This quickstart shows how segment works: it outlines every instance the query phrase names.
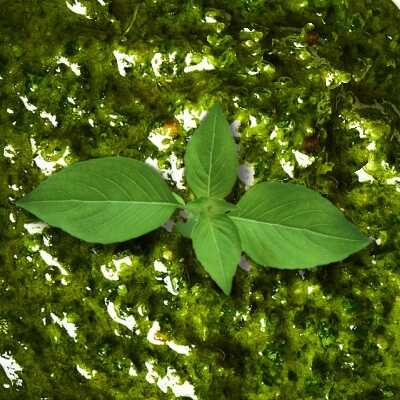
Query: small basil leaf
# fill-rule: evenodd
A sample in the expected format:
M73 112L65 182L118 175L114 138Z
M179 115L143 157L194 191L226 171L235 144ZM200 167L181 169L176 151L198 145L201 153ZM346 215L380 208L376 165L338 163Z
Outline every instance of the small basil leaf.
M212 215L224 214L225 213L233 210L237 207L233 204L229 203L222 199L201 197L191 202L186 205L186 209L192 213L197 214L202 213L206 213Z
M17 202L17 206L22 207L44 221L53 226L58 227L76 237L89 242L106 243L120 242L140 236L157 228L167 221L173 212L179 205L160 175L154 169L142 162L128 158L120 157L105 157L76 163L50 176L28 195L21 200Z
M185 173L188 184L197 197L216 197L223 198L230 193L237 177L238 164L235 143L231 134L229 125L219 106L215 105L211 109L195 131L187 147L185 155Z
M204 268L221 289L228 295L231 290L233 278L240 260L241 248L239 235L235 226L231 220L225 215L211 216L202 214L193 229L192 234L192 241L196 256Z
M197 221L193 217L186 222L177 222L175 225L176 228L179 233L186 238L191 238L192 231L194 226Z
M245 194L239 202L236 209L229 216L237 226L240 236L243 250L255 261L261 265L283 269L310 268L320 265L342 260L351 254L360 250L369 244L370 240L359 232L357 228L345 219L342 213L331 203L316 192L300 185L278 183L259 183Z
M175 193L173 191L172 194L176 200L180 205L185 206L185 202L182 197Z

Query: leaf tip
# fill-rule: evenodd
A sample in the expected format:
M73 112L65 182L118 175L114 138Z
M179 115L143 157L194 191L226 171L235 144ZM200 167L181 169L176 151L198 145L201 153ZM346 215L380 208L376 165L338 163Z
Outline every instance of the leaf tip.
M177 194L174 192L172 192L173 197L174 197L177 202L177 204L184 206L186 205L185 202L182 197Z
M25 208L26 206L27 201L26 197L24 197L20 199L15 202L15 205L20 208Z
M211 112L215 112L223 114L223 111L221 106L219 102L214 102L211 107L209 111L211 114Z
M359 235L359 239L361 243L361 249L366 247L374 242L374 239L371 237L366 235L359 230L358 231Z
M224 294L227 296L230 296L231 292L231 286L228 288L224 288L222 289Z

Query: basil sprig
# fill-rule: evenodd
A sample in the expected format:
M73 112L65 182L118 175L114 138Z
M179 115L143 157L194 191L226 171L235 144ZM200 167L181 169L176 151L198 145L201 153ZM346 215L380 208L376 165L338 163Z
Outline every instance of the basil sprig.
M243 251L259 265L284 269L309 268L342 260L370 244L370 239L359 232L332 203L318 193L300 185L276 182L261 182L252 187L240 200L236 206L223 200L231 191L237 178L238 166L236 147L229 125L220 107L214 105L195 131L187 147L185 157L185 174L188 185L197 198L186 205L179 196L172 192L157 171L143 162L123 157L108 157L78 162L50 176L29 194L16 203L50 225L57 227L82 240L106 244L128 240L150 232L165 223L179 207L187 210L189 217L187 222L176 224L177 230L185 236L191 238L196 256L209 275L226 294L230 294L234 276Z

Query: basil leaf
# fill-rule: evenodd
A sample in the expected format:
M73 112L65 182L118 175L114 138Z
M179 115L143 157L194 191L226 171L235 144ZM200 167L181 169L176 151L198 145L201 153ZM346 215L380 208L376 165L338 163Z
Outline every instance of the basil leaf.
M218 197L222 198L229 194L236 180L237 175L238 165L235 143L231 134L230 127L219 106L215 105L208 113L194 133L187 147L185 155L185 173L188 184L197 197Z
M243 250L255 261L261 265L284 269L309 268L341 260L368 245L371 241L359 232L357 228L345 219L342 213L331 203L316 192L299 185L279 183L259 183L242 197L234 211L228 215L237 226L240 236Z
M179 205L166 184L156 170L142 162L128 158L120 157L105 157L76 163L52 175L24 198L17 202L17 206L22 207L49 224L60 228L74 236L89 242L110 243L123 241L140 236L157 228L167 221L173 212Z
M181 196L173 192L172 193L172 194L175 198L178 203L182 206L185 206L185 202Z
M191 202L186 205L186 209L190 212L194 214L198 214L204 212L213 215L223 214L236 208L234 204L229 203L222 199L201 197Z
M197 258L211 277L224 292L227 296L231 290L233 278L238 264L240 260L241 250L239 235L234 224L226 215L211 216L203 213L194 227L191 235L194 249Z
M197 220L193 218L191 218L186 221L187 222L178 222L175 224L176 230L186 238L191 238L191 233L192 235L193 228L197 221Z

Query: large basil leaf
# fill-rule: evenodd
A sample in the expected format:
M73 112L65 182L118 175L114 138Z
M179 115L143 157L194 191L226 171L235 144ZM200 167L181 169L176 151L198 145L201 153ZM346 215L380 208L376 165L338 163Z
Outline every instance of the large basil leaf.
M70 234L88 242L109 243L123 241L140 236L157 228L165 222L179 205L166 184L156 170L142 162L124 157L105 157L76 163L52 175L29 194L16 204L27 210L49 224L62 229Z
M230 129L229 125L219 106L215 105L208 113L194 133L187 147L185 157L185 171L187 182L197 197L217 197L222 198L229 194L236 180L237 174L238 164L235 144Z
M368 245L371 241L359 232L357 228L345 219L342 213L326 199L316 192L299 185L279 183L259 183L242 197L237 206L229 215L237 227L241 238L242 249L255 261L261 265L272 267L289 269L302 268L309 268L341 260Z
M240 260L241 250L239 235L235 226L229 218L225 215L210 216L206 214L202 214L193 229L191 235L194 249L197 258L205 269L227 296L231 292L232 282L237 266Z

